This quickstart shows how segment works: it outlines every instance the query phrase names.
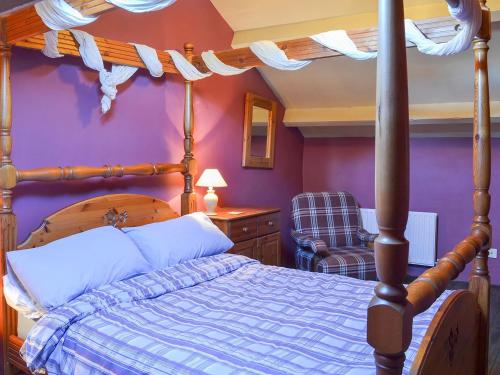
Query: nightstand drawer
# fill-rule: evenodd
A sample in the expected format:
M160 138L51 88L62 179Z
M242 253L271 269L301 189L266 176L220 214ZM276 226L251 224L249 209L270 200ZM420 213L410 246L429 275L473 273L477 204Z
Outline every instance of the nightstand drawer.
M253 219L244 219L235 221L230 223L229 228L227 235L230 237L233 242L238 242L243 241L249 239L256 238L258 235L258 224L257 220L252 218Z
M250 258L255 258L256 256L257 240L255 239L251 239L253 240L249 240L237 243L235 245L232 249L231 248L228 253L235 254L246 256Z
M280 230L280 217L279 213L272 213L274 214L270 214L260 217L258 220L258 235L261 236L277 232Z

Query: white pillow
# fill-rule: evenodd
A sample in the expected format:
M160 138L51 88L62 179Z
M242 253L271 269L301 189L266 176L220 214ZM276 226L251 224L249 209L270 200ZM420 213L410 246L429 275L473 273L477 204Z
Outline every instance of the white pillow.
M37 307L49 310L64 304L74 298L90 290L115 281L126 279L139 274L151 271L151 267L144 258L131 240L119 230L110 226L93 229L64 238L34 249L13 251L7 253L8 266L11 271Z
M188 260L219 254L225 252L234 246L233 242L215 225L211 221L204 213L198 212L175 219L149 224L143 226L123 228L122 230L131 238L142 253L155 270L166 268Z
M35 305L35 302L31 300L31 299L26 292L17 282L11 272L3 277L3 290L4 296L8 305L29 319L37 319L43 316L46 312Z

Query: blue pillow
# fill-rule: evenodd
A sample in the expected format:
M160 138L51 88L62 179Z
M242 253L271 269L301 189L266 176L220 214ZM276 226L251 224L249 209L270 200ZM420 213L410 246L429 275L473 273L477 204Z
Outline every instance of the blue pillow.
M207 256L216 255L225 252L235 245L217 226L212 223L208 216L200 212L190 214L179 218L145 225L137 227L131 227L122 229L134 242L148 262L152 265L155 270L163 269L170 266L189 260Z
M92 289L120 280L151 271L151 267L131 240L119 230L110 226L97 228L63 238L34 249L22 250L8 252L7 259L9 270L13 272L16 278L37 306L49 310L57 307Z

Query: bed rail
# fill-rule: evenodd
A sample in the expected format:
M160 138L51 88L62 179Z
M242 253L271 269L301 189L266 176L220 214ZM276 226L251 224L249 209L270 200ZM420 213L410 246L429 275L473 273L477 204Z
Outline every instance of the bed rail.
M435 267L429 269L422 274L407 287L408 296L407 298L413 308L413 315L417 315L428 309L445 290L449 282L454 279L464 270L466 265L474 260L476 256L483 247L488 241L488 236L485 232L480 232L475 235L470 235L462 241L451 251L441 258Z

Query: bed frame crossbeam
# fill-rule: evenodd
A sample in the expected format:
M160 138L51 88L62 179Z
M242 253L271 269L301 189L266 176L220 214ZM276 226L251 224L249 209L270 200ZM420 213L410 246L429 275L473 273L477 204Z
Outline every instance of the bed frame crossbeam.
M43 22L36 12L34 6L30 6L16 11L5 17L5 23L6 41L8 44L12 44L30 37L42 34L50 30ZM97 16L116 7L104 0L64 0L69 4L86 16Z
M96 42L104 61L116 64L122 64L142 68L146 68L136 50L131 44L104 38L95 37ZM289 58L300 60L311 60L342 56L342 54L327 48L309 38L301 38L292 40L277 42L278 46L285 51ZM417 25L427 37L436 42L445 42L457 35L457 21L450 17L442 17L433 19L416 21ZM226 64L241 68L265 66L248 48L240 48L216 52L217 57ZM360 49L369 50L378 50L377 28L350 31L349 35ZM58 41L58 48L63 55L80 56L77 42L68 31L60 31ZM45 44L43 35L39 34L15 41L15 46L37 50L43 50ZM179 74L168 53L157 49L158 56L166 73ZM192 56L192 62L201 72L209 72L200 55ZM410 42L406 47L415 47ZM7 26L9 18L6 22Z
M146 67L137 52L134 46L128 43L99 37L95 37L96 44L104 61L115 64L126 65L145 69ZM76 56L80 56L79 47L76 41L69 31L60 31L58 38L58 48L61 53L65 55ZM29 49L40 50L44 48L45 43L43 35L38 35L17 42L16 46ZM161 63L162 63L164 72L174 74L179 73L172 61L169 54L163 51L157 50L157 54Z
M185 164L147 163L142 164L130 165L107 165L100 167L79 166L65 167L50 167L16 171L16 182L33 181L51 181L74 180L79 180L99 177L106 178L113 177L136 176L149 176L176 173L183 173L187 170Z
M299 60L312 60L326 58L344 56L338 52L325 47L310 38L300 38L291 40L277 42L276 44L286 53L289 58ZM438 18L416 21L415 22L419 29L430 39L437 43L446 42L453 38L457 33L457 21L451 17L442 17ZM217 57L224 63L239 68L265 66L251 51L248 47L216 52ZM358 30L348 31L348 34L359 49L363 50L374 51L378 50L378 28L367 28ZM209 71L200 56L195 56L193 60L194 64L203 72ZM415 47L410 43L406 43L406 47Z

